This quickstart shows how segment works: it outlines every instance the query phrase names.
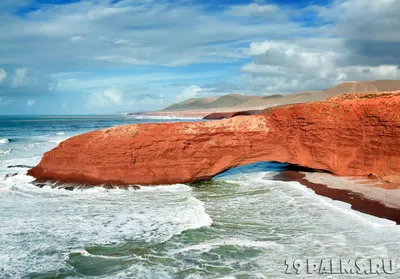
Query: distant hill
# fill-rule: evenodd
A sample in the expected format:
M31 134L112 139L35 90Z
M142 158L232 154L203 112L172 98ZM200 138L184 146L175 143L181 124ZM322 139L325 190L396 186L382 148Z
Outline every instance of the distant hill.
M210 98L193 98L186 100L182 102L173 104L164 109L164 110L168 111L173 110L177 110L200 109L210 109L228 107L234 107L243 103L257 96L250 96L238 94L229 94L220 97Z
M213 102L214 101L219 98L215 97L216 98L210 97L212 98L191 98L178 103L173 104L164 109L165 110L186 110L202 108L203 107L209 103Z
M320 91L301 92L288 94L277 94L262 96L253 96L237 94L230 94L219 97L203 98L193 98L177 103L171 105L160 111L185 111L216 110L220 109L225 111L232 110L257 109L280 105L295 103L299 103L322 100L344 93L367 92L376 92L400 90L400 80L377 80L373 81L344 82L326 90Z
M323 91L322 92L325 97L330 97L344 93L367 92L373 92L392 91L400 89L400 80L376 80L374 81L365 81L359 82L355 81L345 82Z

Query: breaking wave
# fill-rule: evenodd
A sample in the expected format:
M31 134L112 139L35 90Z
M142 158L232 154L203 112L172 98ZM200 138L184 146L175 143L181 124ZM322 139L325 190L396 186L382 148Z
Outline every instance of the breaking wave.
M9 148L9 149L4 150L0 149L0 155L5 155L11 153L12 149Z
M0 144L6 144L10 142L9 139L5 138L0 138Z

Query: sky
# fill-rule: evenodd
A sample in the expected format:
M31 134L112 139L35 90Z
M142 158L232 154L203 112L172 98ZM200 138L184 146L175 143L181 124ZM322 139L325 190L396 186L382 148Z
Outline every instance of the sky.
M101 114L131 111L156 110L188 98L218 96L233 93L252 95L263 95L325 89L345 81L385 79L400 79L400 0L264 0L255 1L233 0L23 0L0 0L0 114Z

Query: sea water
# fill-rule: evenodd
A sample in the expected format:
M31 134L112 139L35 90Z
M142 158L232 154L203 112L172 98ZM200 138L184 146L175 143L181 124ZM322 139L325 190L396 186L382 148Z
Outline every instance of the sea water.
M304 269L299 275L285 273L287 267L285 263L295 260L320 259L400 259L400 228L393 222L377 218L354 211L346 204L316 195L313 191L296 182L281 182L271 179L281 168L270 164L255 164L229 171L208 182L189 185L182 184L123 190L98 188L69 190L48 186L39 188L32 184L33 178L26 175L27 170L39 162L43 154L70 136L105 127L131 123L143 123L157 120L135 119L119 116L77 116L73 117L0 117L0 278L210 278L352 278L356 275L327 275L307 274ZM364 278L397 278L396 275L369 275Z

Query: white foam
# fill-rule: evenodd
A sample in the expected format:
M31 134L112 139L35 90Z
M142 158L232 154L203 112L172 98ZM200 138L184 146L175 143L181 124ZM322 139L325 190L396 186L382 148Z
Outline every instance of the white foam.
M155 191L174 192L191 192L192 190L191 188L184 184L176 184L172 185L166 185L148 186L141 186L139 185L141 191L146 191L150 192Z
M51 245L57 254L79 250L83 250L86 245L103 245L123 242L130 239L140 241L161 243L186 230L198 228L211 225L213 219L206 213L204 203L192 196L192 192L187 185L174 185L170 187L146 187L142 190L131 190L94 188L86 190L72 191L49 188L39 188L28 183L34 179L21 173L0 182L0 202L3 210L7 210L8 214L0 216L0 234L9 240L4 242L0 242L0 251L3 251L4 257L0 259L0 266L9 267L5 270L15 270L19 272L16 276L39 270L52 270L62 264L57 256L37 256L38 252ZM10 240L14 246L10 248Z
M5 138L0 138L0 144L5 144L9 143L9 139Z
M269 241L255 241L237 238L231 238L227 239L224 239L208 241L201 244L193 245L178 249L172 250L169 252L172 254L183 253L193 251L208 252L213 249L222 246L232 246L253 247L271 249L275 251L283 249L283 246L275 242Z
M23 165L32 166L37 165L40 161L42 157L41 155L39 156L34 156L23 158L13 158L1 161L0 162L0 166L5 167L12 165Z
M333 200L327 197L318 195L311 189L297 182L292 182L269 180L271 177L271 172L255 172L253 173L241 173L232 175L222 178L225 181L232 183L238 182L245 187L250 189L272 187L276 195L281 198L284 197L285 203L290 204L301 203L299 204L310 203L306 199L311 199L320 207L325 209L328 208L337 212L347 217L351 220L356 220L368 225L379 228L384 227L397 227L395 222L391 220L381 218L363 213L352 209L350 204L341 201ZM294 192L287 187L289 187L296 191Z
M73 250L69 253L72 254L78 254L85 257L93 257L97 258L112 259L128 259L134 257L132 256L112 256L98 255L94 255L85 250L79 249L75 250Z
M66 140L70 137L60 137L62 138L58 137L54 138L55 137L48 139L48 142L52 143L56 143L57 145L61 143L61 142Z
M296 187L311 197L312 197L327 206L335 210L345 214L349 217L354 218L367 223L375 227L396 226L396 222L387 219L381 218L360 212L351 208L351 204L341 201L332 199L328 197L322 196L315 193L315 191L297 182L284 182L289 183L292 187Z
M55 135L61 136L66 134L63 132L56 132Z
M4 155L8 154L12 152L12 149L9 148L5 150L0 149L0 155Z
M65 140L63 139L59 140L51 139L53 140L49 140L49 142L54 143L58 144L57 145L61 143L61 142Z

